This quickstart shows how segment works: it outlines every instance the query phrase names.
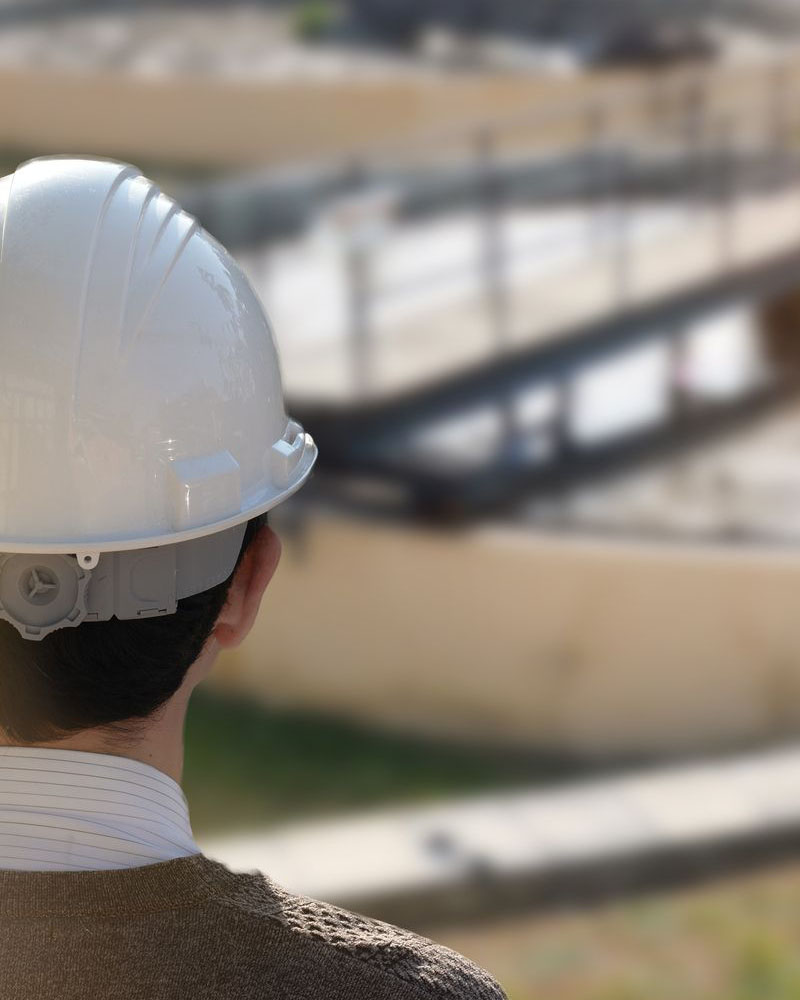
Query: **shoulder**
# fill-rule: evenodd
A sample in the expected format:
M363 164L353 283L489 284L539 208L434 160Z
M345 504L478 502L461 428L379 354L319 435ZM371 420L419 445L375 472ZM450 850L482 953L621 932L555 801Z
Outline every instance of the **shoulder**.
M232 875L223 902L256 920L279 924L294 940L295 945L305 944L309 952L326 953L333 960L345 958L363 967L373 982L377 975L386 982L387 987L405 985L423 1000L506 1000L504 991L489 974L459 954L416 934L317 900L292 894L262 875Z

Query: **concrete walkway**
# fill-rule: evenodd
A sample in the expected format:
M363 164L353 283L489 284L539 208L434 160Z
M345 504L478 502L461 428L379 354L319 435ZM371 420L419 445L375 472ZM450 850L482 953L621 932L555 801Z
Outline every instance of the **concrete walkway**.
M274 832L211 840L202 845L206 852L238 870L260 869L291 890L412 924L432 916L495 906L511 895L526 905L576 895L591 884L617 887L664 876L675 877L687 865L699 874L796 842L800 846L800 745L707 762L655 768L543 790L530 790L418 808L401 809L280 829Z

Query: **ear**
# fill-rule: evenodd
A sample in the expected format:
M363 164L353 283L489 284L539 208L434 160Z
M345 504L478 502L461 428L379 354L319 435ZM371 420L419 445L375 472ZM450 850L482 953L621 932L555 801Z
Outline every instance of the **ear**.
M221 648L234 648L244 640L252 627L258 612L263 595L277 568L280 559L281 545L279 538L269 526L264 526L254 536L239 565L232 580L227 599L212 633Z

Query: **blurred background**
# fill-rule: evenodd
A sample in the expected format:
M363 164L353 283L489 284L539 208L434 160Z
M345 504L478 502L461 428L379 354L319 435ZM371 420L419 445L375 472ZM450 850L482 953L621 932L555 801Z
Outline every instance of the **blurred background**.
M273 517L285 545L282 565L247 645L225 658L190 710L185 786L199 843L234 867L263 869L289 888L402 922L466 953L498 976L512 998L788 1000L800 996L800 148L800 1L782 0L302 0L161 3L131 0L1 0L0 5L0 160L7 171L32 155L79 152L125 159L140 165L238 256L274 320L290 410L316 437L322 454L312 483Z

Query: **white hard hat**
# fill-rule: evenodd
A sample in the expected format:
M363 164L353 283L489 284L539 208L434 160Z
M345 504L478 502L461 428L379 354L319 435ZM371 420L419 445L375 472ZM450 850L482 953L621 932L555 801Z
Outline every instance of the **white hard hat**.
M317 457L312 439L285 413L278 360L269 322L258 299L237 263L194 219L130 165L88 158L47 157L29 161L0 181L0 612L28 638L41 638L53 629L89 620L174 612L176 599L214 586L232 571L247 520L277 505L301 486Z

